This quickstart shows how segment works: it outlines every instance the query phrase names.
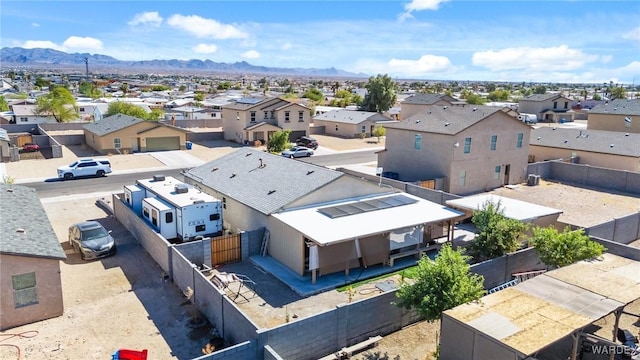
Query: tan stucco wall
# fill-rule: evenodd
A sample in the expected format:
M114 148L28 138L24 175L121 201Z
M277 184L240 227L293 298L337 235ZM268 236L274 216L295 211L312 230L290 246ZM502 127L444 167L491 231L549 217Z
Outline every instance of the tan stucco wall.
M146 139L157 137L180 137L180 145L181 149L185 149L186 133L176 129L164 126L160 126L155 122L150 121L141 123L101 136L99 136L85 130L85 140L88 146L103 154L114 153L118 153L114 148L114 139L119 138L121 142L121 152L128 152L137 151L144 152L146 148Z
M59 260L1 254L0 259L0 330L63 315L63 302ZM31 305L18 308L14 308L14 302L12 280L12 275L36 272L36 288L38 304Z
M360 124L353 124L339 123L334 121L320 120L314 120L314 127L325 126L325 133L323 134L334 136L346 138L353 138L355 134L359 133ZM336 131L336 124L338 129Z
M222 109L223 116L223 121L224 139L242 144L245 139L244 136L244 129L249 123L249 113L243 111L231 109Z
M640 170L640 158L617 155L598 153L585 151L565 149L541 146L534 145L530 145L529 153L534 156L534 162L556 159L560 159L569 160L573 154L579 157L578 163L582 164L613 169L625 170L639 172Z
M588 113L587 129L594 130L601 130L634 133L640 133L640 116L625 115L617 114L606 114ZM627 116L631 117L632 121L630 127L626 127L624 119Z
M304 275L305 270L305 264L304 247L305 247L303 235L286 224L271 216L268 221L268 225L270 232L270 240L268 250L269 255L284 264L299 275Z
M304 131L307 135L309 132L309 128L311 120L310 114L310 110L304 107L297 104L293 104L277 111L276 112L277 126L278 126L284 129L289 129L292 131ZM290 115L290 122L285 122L285 112L289 111ZM303 121L299 121L299 112L302 112L303 116Z

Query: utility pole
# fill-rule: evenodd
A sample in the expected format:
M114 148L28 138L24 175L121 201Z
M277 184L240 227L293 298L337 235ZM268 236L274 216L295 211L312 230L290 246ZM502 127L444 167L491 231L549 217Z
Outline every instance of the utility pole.
M89 80L89 58L87 57L85 57L85 62L86 78L87 83Z

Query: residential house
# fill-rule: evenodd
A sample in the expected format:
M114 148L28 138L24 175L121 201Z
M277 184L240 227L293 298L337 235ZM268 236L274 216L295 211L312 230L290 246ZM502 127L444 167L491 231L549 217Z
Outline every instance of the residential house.
M105 114L108 110L108 104L103 102L92 102L76 102L81 121L92 121L96 122L102 120Z
M285 129L291 129L290 142L302 136L308 135L311 120L310 109L303 105L279 98L269 97L248 97L237 100L233 103L222 106L222 113L224 133L224 138L241 144L250 143L258 140L266 142L271 134L277 131Z
M627 133L615 131L589 130L579 129L542 127L533 130L530 135L529 152L530 162L543 161L557 159L599 167L640 172L640 133Z
M432 106L450 106L459 103L458 100L450 96L442 94L418 93L405 98L400 104L401 111L399 115L400 119L407 118L424 111L425 110Z
M434 237L444 237L443 228L449 229L454 221L461 213L442 206L341 172L249 148L242 148L204 165L184 172L185 182L217 198L222 199L224 228L234 231L250 231L264 228L269 230L268 254L298 274L317 273L321 275L357 267L384 263L390 259L391 253L423 245Z
M553 122L557 123L564 122L569 122L574 120L574 114L570 107L573 100L566 97L560 94L554 93L546 93L544 94L533 94L525 98L519 100L518 107L518 111L521 113L536 115L538 121L547 122Z
M592 130L599 130L625 132L640 133L640 99L616 99L607 103L597 105L589 111L587 125L587 129Z
M393 120L379 113L373 112L341 109L330 111L317 115L313 119L314 127L324 127L324 133L328 135L343 137L348 138L370 137L373 130L377 125L381 125L395 120Z
M9 184L0 184L0 235L0 314L0 330L6 329L63 315L63 297L60 270L60 261L66 259L65 253L50 223L46 213L34 189L22 186Z
M11 141L9 137L8 133L6 129L1 129L0 127L0 162L6 162L10 161L11 156L10 153L10 147Z
M117 114L105 118L98 122L88 124L84 126L84 132L86 144L101 154L135 152L142 152L166 150L176 150L185 149L186 133L182 130L178 128L153 121L147 121L127 115Z
M488 190L508 184L517 184L524 180L526 170L531 127L518 120L512 110L505 108L465 105L463 106L434 106L399 122L385 124L386 134L385 149L378 153L378 165L386 172L395 173L399 179L410 182L443 179L443 184L434 186L440 190L456 194L466 194Z
M18 124L30 124L53 123L58 122L52 114L37 114L35 111L38 105L32 104L20 105L11 105L11 114L12 118L11 123Z

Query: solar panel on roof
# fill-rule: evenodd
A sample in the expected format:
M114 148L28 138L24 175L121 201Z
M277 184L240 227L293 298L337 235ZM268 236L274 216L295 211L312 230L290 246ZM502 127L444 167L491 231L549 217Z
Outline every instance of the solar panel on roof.
M262 99L258 98L241 98L236 101L237 103L248 104L256 104L262 101Z
M327 207L318 209L319 212L331 218L336 218L379 210L416 203L418 200L400 194L384 198L371 199L345 204Z

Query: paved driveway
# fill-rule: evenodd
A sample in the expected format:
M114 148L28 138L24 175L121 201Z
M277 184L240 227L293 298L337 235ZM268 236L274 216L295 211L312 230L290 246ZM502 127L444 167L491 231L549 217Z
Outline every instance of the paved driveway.
M187 168L196 167L201 165L206 162L196 157L191 155L184 151L178 150L172 151L150 152L145 154L150 155L165 165L169 167L180 167Z

